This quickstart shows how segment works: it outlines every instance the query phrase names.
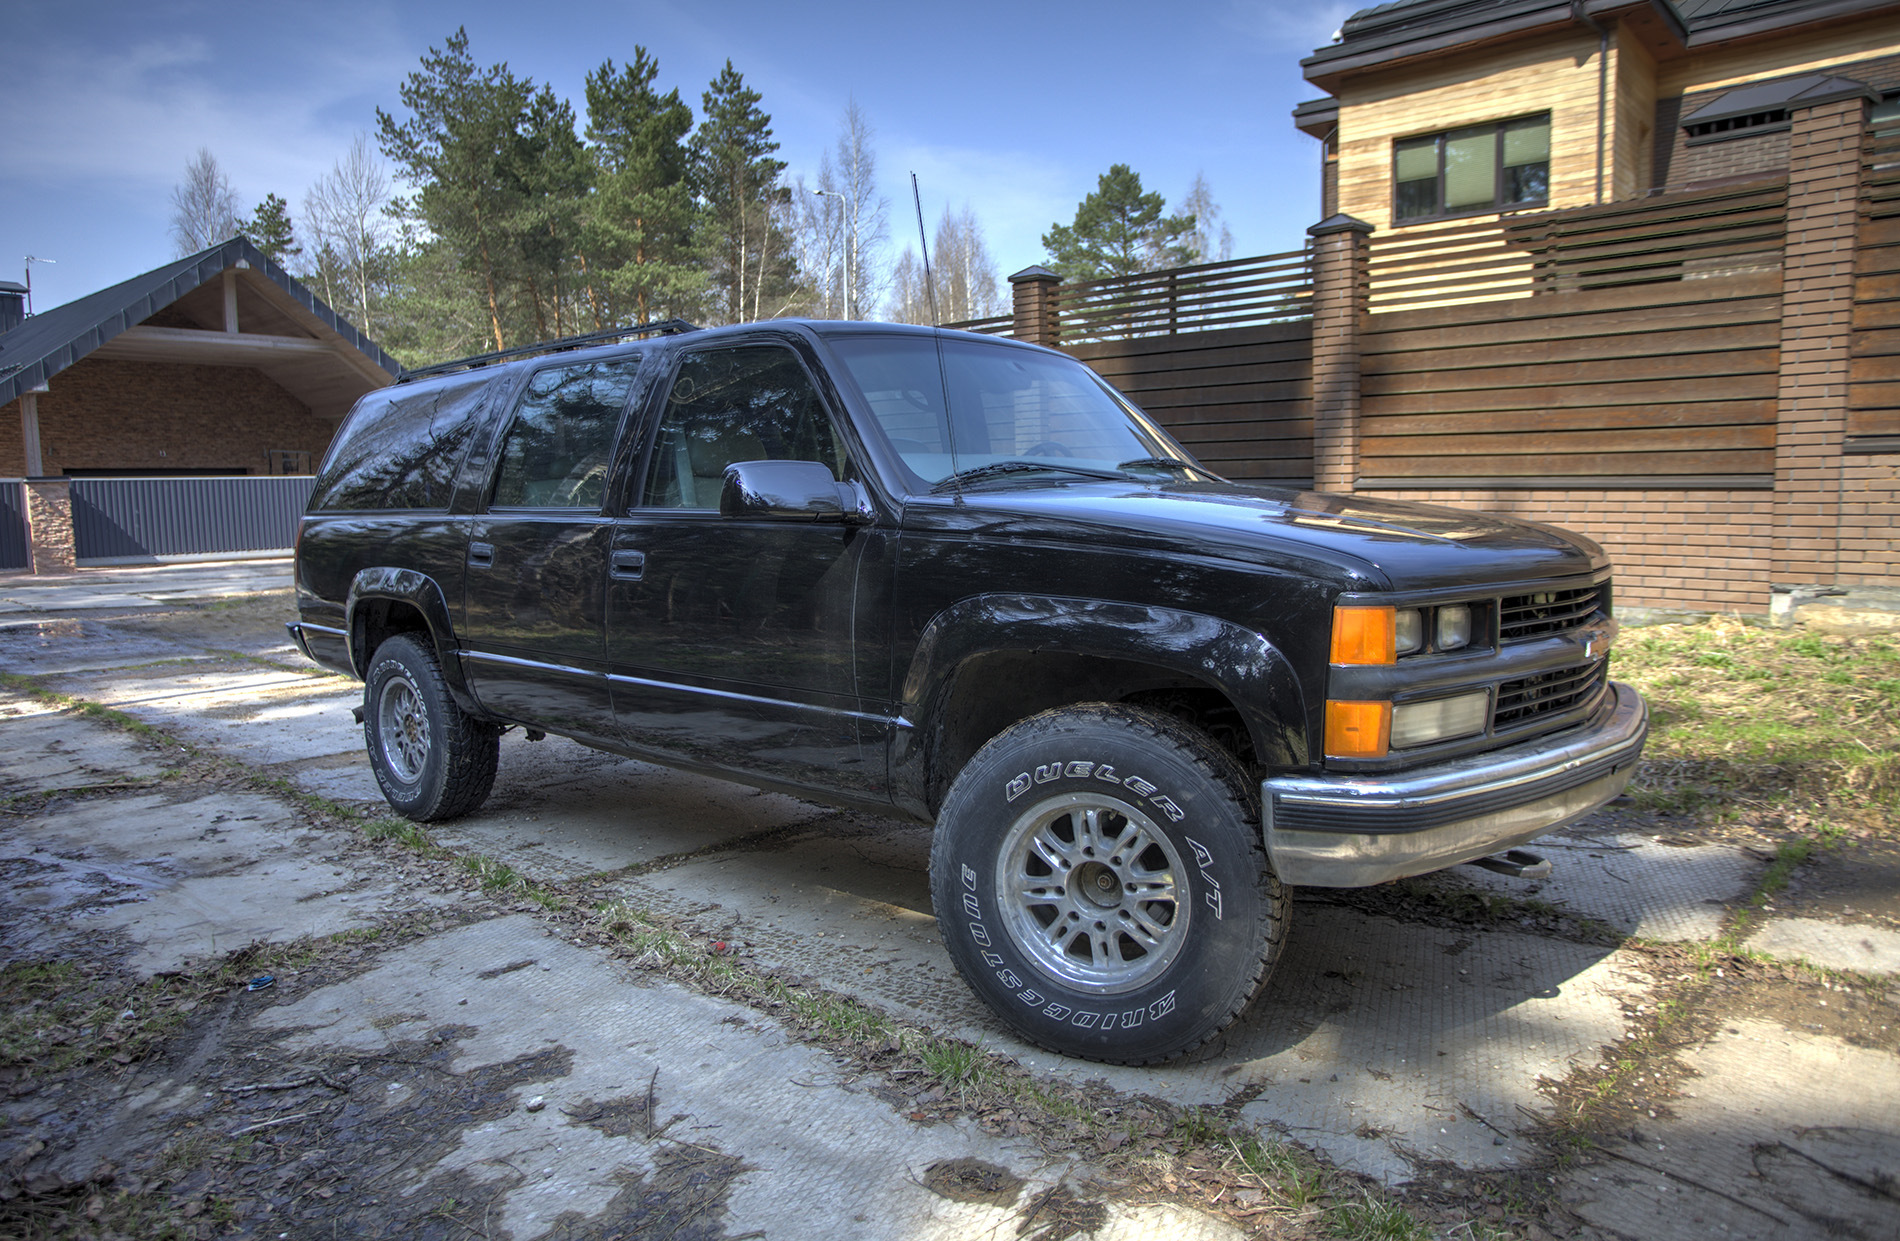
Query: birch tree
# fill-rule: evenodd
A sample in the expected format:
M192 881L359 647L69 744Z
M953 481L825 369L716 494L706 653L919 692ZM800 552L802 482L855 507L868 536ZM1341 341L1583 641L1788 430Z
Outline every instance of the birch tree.
M309 188L304 199L305 233L311 247L312 272L325 289L326 300L368 334L375 332L380 286L388 278L391 259L389 244L393 224L386 213L393 197L388 175L372 151L367 134L357 134L347 154Z
M1189 262L1225 262L1232 258L1234 242L1230 229L1223 223L1221 210L1215 202L1203 174L1197 173L1188 193L1181 201L1180 210L1194 219L1193 229L1182 236L1180 244L1194 253Z
M178 258L194 254L238 234L241 230L237 197L216 159L207 148L200 147L185 169L184 179L172 189L173 211L171 230Z

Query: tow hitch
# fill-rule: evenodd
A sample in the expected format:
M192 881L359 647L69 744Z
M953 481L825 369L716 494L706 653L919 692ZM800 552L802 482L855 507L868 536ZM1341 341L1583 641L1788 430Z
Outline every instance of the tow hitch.
M1527 850L1512 849L1502 854L1475 859L1470 864L1498 873L1526 879L1539 879L1547 877L1551 872L1552 866L1549 860Z

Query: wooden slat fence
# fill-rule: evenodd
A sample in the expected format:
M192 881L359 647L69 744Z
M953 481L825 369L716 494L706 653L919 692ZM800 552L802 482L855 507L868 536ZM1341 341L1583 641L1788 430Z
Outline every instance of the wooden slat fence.
M1222 262L1194 265L1138 275L1062 284L1056 294L1060 343L1064 346L1283 322L1311 316L1311 258L1304 250Z
M1360 474L1366 486L1463 487L1506 484L1772 487L1780 334L1780 275L1771 271L1518 300L1502 300L1374 315L1363 346Z
M1514 216L1505 220L1374 235L1371 250L1371 305L1374 312L1748 274L1778 269L1785 230L1786 178L1561 211Z
M943 324L942 327L979 333L1008 336L1013 335L1014 317L1010 314L1002 315Z
M1867 153L1855 285L1849 385L1847 433L1853 437L1892 437L1900 447L1900 133L1871 140Z
M1212 469L1231 478L1303 486L1312 480L1312 329L1310 320L1066 346L1065 350L1092 367L1153 416Z

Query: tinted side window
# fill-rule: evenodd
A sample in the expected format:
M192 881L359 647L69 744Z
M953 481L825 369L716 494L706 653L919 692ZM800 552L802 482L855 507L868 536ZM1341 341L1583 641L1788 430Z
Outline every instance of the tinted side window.
M639 356L545 369L534 375L518 404L501 447L493 506L597 508L602 500L616 433L639 367Z
M726 465L753 460L799 460L823 463L838 480L844 477L845 459L822 402L808 374L791 351L780 347L760 346L694 353L683 359L668 398L643 499L648 507L717 509Z
M477 424L491 375L459 376L421 389L400 384L365 397L340 431L314 487L311 510L447 508L457 469Z

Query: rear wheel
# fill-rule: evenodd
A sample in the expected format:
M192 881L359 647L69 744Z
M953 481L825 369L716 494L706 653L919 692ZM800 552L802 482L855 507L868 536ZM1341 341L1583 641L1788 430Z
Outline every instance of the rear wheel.
M366 747L380 787L391 807L415 821L435 821L456 817L476 809L490 793L496 774L500 728L466 714L450 695L434 653L411 635L401 635L384 642L374 653L365 684L364 723Z
M1253 796L1239 768L1203 734L1155 711L1107 704L1058 710L1021 722L987 744L958 776L939 816L931 864L933 899L949 952L966 980L1006 1022L1031 1040L1065 1054L1118 1063L1156 1063L1206 1044L1238 1016L1268 979L1283 942L1289 903L1262 850Z

